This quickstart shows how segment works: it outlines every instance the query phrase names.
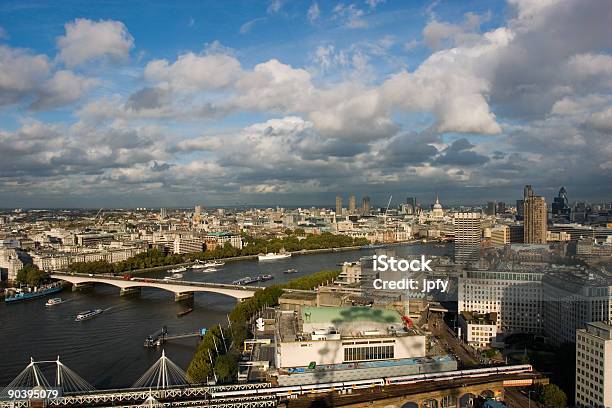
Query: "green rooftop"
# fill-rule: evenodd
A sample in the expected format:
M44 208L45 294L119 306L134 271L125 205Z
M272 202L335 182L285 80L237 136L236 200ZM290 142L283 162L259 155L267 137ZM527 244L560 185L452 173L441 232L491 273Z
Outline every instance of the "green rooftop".
M401 324L401 316L394 310L372 308L370 307L301 307L301 314L303 323L335 323L333 324L356 322L371 322L391 324Z

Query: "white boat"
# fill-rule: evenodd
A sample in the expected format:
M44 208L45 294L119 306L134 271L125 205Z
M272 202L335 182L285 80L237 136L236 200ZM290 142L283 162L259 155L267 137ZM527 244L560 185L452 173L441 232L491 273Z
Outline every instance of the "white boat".
M211 267L209 268L204 269L203 273L204 272L215 272L218 270L212 267Z
M205 263L204 266L208 268L214 268L219 267L224 265L224 262L220 261L209 261Z
M183 267L178 267L180 268L170 269L169 272L178 273L184 272L187 271L187 268Z
M291 253L268 253L266 254L262 254L258 255L258 260L261 261L266 261L284 259L289 258L291 257Z
M183 277L183 274L179 273L176 273L172 274L170 278L173 279L179 279Z
M189 268L194 269L202 269L206 268L206 266L202 264L200 264L198 263L193 265Z
M75 319L75 321L82 321L90 319L104 312L103 311L102 309L94 309L96 310L91 310L83 312L78 313Z
M60 299L59 297L57 298L52 298L48 300L47 301L45 304L47 307L63 303L64 302L61 297Z

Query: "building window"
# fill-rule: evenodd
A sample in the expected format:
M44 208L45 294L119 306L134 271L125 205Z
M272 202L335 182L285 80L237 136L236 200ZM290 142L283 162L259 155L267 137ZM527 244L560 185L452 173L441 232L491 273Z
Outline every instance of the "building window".
M371 346L369 347L348 347L344 349L344 361L347 362L358 361L377 360L390 359L394 358L394 346Z

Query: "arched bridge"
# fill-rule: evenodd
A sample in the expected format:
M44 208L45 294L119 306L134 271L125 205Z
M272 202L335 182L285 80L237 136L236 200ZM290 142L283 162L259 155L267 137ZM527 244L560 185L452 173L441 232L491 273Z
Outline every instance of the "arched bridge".
M194 292L207 292L216 293L236 298L240 300L252 297L255 291L264 288L258 287L233 285L229 284L199 282L174 280L174 281L146 278L125 278L112 275L95 275L64 273L52 273L51 278L67 281L75 285L84 285L96 283L103 283L121 288L122 293L137 289L144 287L151 287L173 292L178 301L182 295L190 294Z

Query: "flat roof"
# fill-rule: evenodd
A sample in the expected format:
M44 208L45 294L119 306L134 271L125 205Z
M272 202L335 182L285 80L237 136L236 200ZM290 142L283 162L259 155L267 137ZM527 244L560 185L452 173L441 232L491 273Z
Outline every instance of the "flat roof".
M328 364L319 364L313 369L305 368L298 371L307 373L309 372L324 371L349 370L367 368L392 367L392 366L409 365L435 364L452 362L457 361L448 355L440 355L442 356L420 357L389 360L367 361L354 362L350 363Z
M402 324L401 317L397 311L393 310L368 307L304 307L300 310L303 323L331 323L368 322L395 324Z

